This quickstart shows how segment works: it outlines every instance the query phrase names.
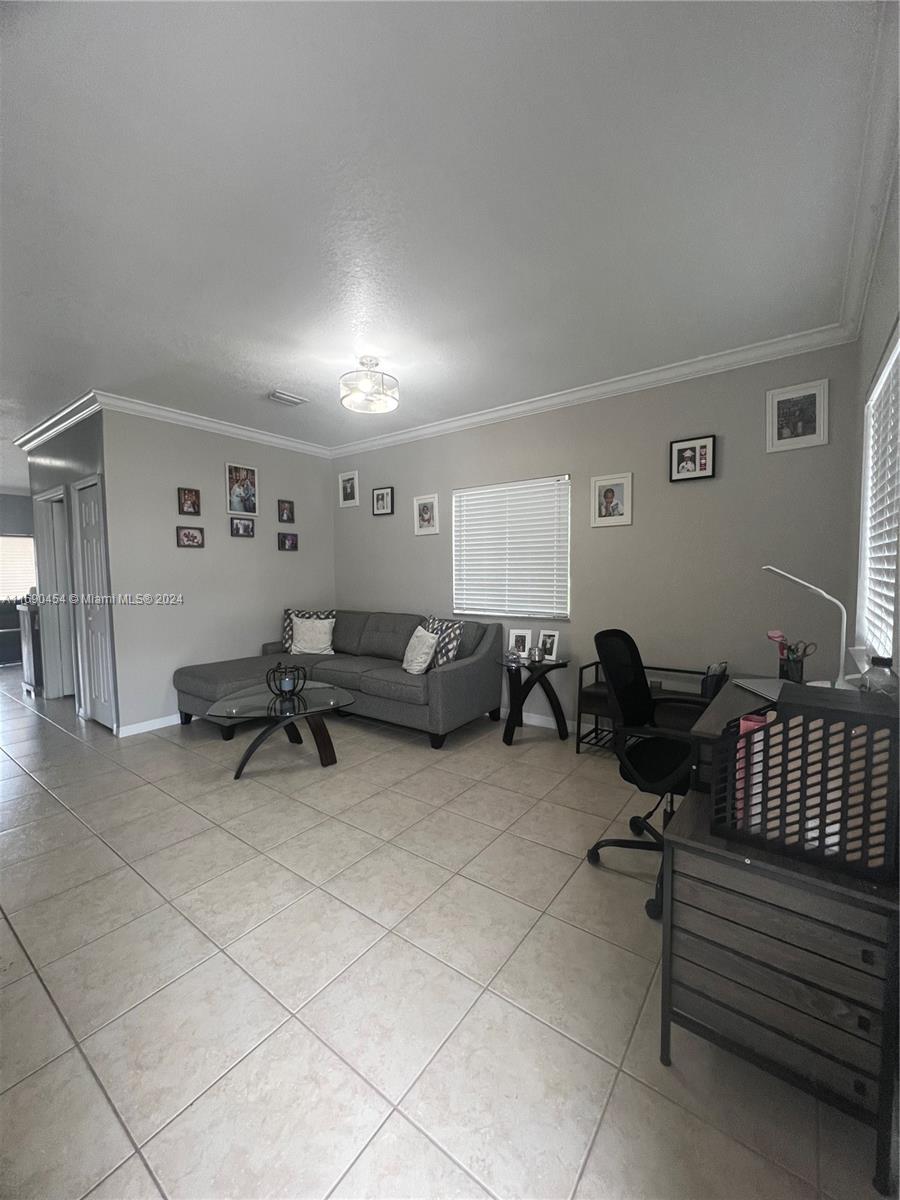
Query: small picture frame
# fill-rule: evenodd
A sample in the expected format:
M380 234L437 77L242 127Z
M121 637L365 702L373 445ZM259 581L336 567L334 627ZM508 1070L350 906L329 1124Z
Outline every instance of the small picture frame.
M828 443L828 378L786 388L770 390L766 392L766 446L767 452L801 449Z
M591 527L619 526L632 524L632 472L591 478Z
M245 517L230 517L230 533L231 537L246 538L253 538L255 535L255 520Z
M188 487L177 487L178 505L178 515L186 515L197 516L201 515L201 506L200 493L199 489Z
M559 631L555 630L540 630L538 637L538 645L543 652L545 661L555 662L557 658L559 638Z
M178 548L188 548L197 549L205 547L205 533L203 527L187 526L176 526L176 544Z
M294 500L277 499L277 507L278 523L295 523L295 511Z
M298 551L299 547L299 537L298 533L278 532L277 537L278 551Z
M231 463L225 463L227 513L231 515L244 516L257 516L258 510L257 470L253 467Z
M715 434L705 436L681 439L669 443L669 482L683 482L715 477Z
M372 514L376 516L394 515L394 488L391 486L381 487L373 488L372 493Z
M413 498L414 516L414 531L417 536L435 534L439 532L438 494L431 494Z
M339 504L340 508L359 506L359 475L358 470L339 473Z
M508 632L508 652L517 654L523 658L527 656L532 644L532 631L529 629L516 629L510 628Z

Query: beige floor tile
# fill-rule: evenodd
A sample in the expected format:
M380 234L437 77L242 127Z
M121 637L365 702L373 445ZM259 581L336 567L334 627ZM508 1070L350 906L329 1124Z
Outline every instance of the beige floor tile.
M577 1200L621 1200L625 1197L664 1197L668 1200L797 1200L815 1200L814 1188L735 1141L642 1084L621 1073L618 1079L576 1193Z
M0 830L8 830L48 817L62 814L65 810L50 794L42 790L37 790L19 797L0 802Z
M88 836L85 840L54 850L38 858L15 864L0 870L0 902L8 914L123 866L121 858L96 837Z
M32 973L0 989L0 1091L6 1090L62 1053L72 1045L72 1040L36 975Z
M655 967L644 958L544 914L493 981L491 988L615 1064L620 1064L643 1002Z
M193 889L257 855L251 846L218 827L213 827L137 861L135 867L152 885L170 899Z
M395 1112L382 1127L331 1194L330 1200L397 1200L402 1197L418 1200L487 1200L488 1194L456 1164L400 1114Z
M516 746L506 747L500 742L490 742L480 741L458 750L450 749L444 752L441 761L441 769L455 773L475 781L483 781L500 769L507 767L519 759L528 747Z
M644 881L654 885L663 857L659 854L617 847L612 847L600 850L600 861L603 869L616 871ZM630 830L626 821L613 820L601 836L609 838L634 839L634 835ZM654 824L661 832L661 820L655 820ZM648 840L641 836L640 841Z
M603 833L608 824L607 819L566 807L541 801L510 827L510 832L527 839L582 858L588 849Z
M22 942L37 965L42 966L69 953L160 906L164 900L130 868L123 865L120 869L92 880L18 911L12 918L12 923Z
M579 758L575 752L575 741L572 737L564 741L560 740L554 731L549 739L530 746L521 756L522 765L536 766L567 775L578 766Z
M210 828L208 821L188 807L174 801L171 807L109 830L105 834L105 839L122 857L131 862L147 856Z
M77 1049L72 1049L0 1096L0 1128L4 1129L0 1158L0 1175L3 1179L4 1195L19 1200L77 1200L133 1152L131 1143Z
M652 891L649 885L626 876L583 863L549 907L549 913L654 961L658 960L661 950L661 925L647 916L644 906Z
M881 1200L873 1184L876 1139L874 1129L824 1104L819 1104L820 1186L822 1194L830 1200ZM896 1179L893 1185L896 1193Z
M85 1037L213 954L216 947L168 905L143 916L45 967L42 974L49 989L78 1039Z
M397 927L397 932L425 950L482 983L487 983L516 947L540 915L536 910L472 881L457 876L452 878L438 891Z
M615 818L635 789L620 779L619 784L579 771L573 771L545 796L547 802L571 808L610 820Z
M531 765L523 758L504 765L487 777L487 782L496 786L502 787L539 800L561 782L563 776L560 772L547 770L537 765Z
M340 1056L396 1103L462 1016L480 993L478 985L396 936L388 934L299 1011L301 1019L318 1033Z
M178 897L174 904L221 947L227 945L311 890L313 885L293 872L260 855Z
M463 875L541 910L547 906L579 865L579 859L548 847L503 832L474 859L460 870Z
M97 833L105 833L143 818L150 818L165 812L173 807L173 799L153 784L145 784L124 793L103 798L82 806L78 811L79 817Z
M293 1019L243 1060L148 1144L144 1152L171 1200L194 1200L198 1197L324 1197L385 1118L390 1106L308 1031Z
M364 916L322 892L317 891L305 896L229 946L229 954L274 995L292 1010L298 1008L382 936L383 930Z
M273 792L271 800L247 813L227 823L224 827L231 833L259 850L264 850L290 838L321 822L324 818L322 813L295 799L279 796Z
M316 884L321 884L344 868L352 864L383 844L380 839L333 818L325 818L320 824L268 851L269 856Z
M210 820L219 823L224 823L253 811L278 798L279 794L270 788L249 780L242 779L237 781L231 779L228 783L214 788L184 802Z
M148 1170L136 1153L113 1172L100 1184L89 1193L85 1200L160 1200L161 1194Z
M30 795L46 795L45 789L31 776L25 773L0 781L0 802L4 803Z
M82 840L89 833L83 823L64 810L58 814L43 818L22 826L0 833L0 865L6 866L32 859Z
M445 805L447 810L482 822L500 830L506 829L531 808L535 802L532 798L489 783L477 782Z
M294 793L303 803L308 804L326 814L334 816L382 790L382 786L363 774L355 776L348 771L336 771L332 768L318 774Z
M57 785L54 789L55 794L70 808L80 812L84 806L93 804L105 798L122 794L146 786L143 778L112 763L110 769L85 781Z
M672 1066L664 1067L659 1060L660 1020L659 979L657 975L645 1005L624 1064L626 1071L709 1123L795 1173L815 1183L816 1175L816 1103L814 1098L686 1030L672 1026Z
M121 765L139 775L148 782L156 782L168 777L185 774L205 768L206 764L200 757L189 750L170 744L164 744L160 741L157 746L143 745L111 752L111 756Z
M394 790L426 803L436 806L445 804L470 786L465 777L443 770L439 767L428 767L400 779L394 787Z
M233 771L229 771L223 767L211 766L207 764L184 774L169 776L160 782L161 789L178 801L191 805L192 801L202 796L233 784Z
M87 750L84 754L64 762L50 763L44 766L36 765L28 768L42 785L54 792L63 785L75 783L82 783L96 780L100 775L117 770L117 764L105 757Z
M84 1041L84 1051L137 1142L141 1145L287 1018L286 1010L221 953L201 964Z
M449 872L396 846L384 845L328 881L324 886L327 891L350 904L384 926L393 926L449 878Z
M25 954L15 937L8 923L0 917L0 986L4 986L28 975L32 969Z
M394 791L383 791L372 796L342 813L342 820L375 836L386 840L392 838L434 811L433 806Z
M391 787L398 782L416 774L432 765L428 755L433 755L434 751L404 747L380 753L374 757L367 759L365 763L347 770L347 774L355 778L365 779L377 785L379 791Z
M614 1069L586 1050L497 997L489 994L482 997L435 1057L401 1105L403 1109L449 1153L498 1196L513 1198L556 1198L569 1196L613 1081Z
M444 809L437 809L393 839L396 844L453 871L459 870L498 836L496 829Z

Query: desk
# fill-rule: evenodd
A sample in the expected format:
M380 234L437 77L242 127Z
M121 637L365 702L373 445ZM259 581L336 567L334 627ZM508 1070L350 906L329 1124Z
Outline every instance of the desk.
M690 791L665 830L662 987L661 1062L670 1065L670 1024L676 1023L877 1128L875 1187L889 1195L892 1114L897 1088L898 891L896 885L878 884L713 835L710 831L710 797L697 789ZM751 693L729 683L693 727L700 748L709 747L726 722L764 703Z

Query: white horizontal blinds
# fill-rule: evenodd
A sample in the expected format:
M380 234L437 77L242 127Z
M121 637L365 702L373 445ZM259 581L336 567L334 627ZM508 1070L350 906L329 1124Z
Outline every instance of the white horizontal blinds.
M453 608L456 613L518 617L561 618L569 617L570 481L568 476L558 476L462 490L453 492Z
M892 652L897 601L898 531L900 524L900 386L900 359L896 348L866 408L862 551L862 618L865 643L875 655L890 656Z
M0 538L0 600L24 597L36 583L36 575L33 537L6 536Z

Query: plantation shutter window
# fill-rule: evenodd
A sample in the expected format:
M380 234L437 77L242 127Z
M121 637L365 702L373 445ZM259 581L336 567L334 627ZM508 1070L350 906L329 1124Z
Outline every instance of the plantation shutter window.
M863 474L861 549L861 570L858 608L861 639L871 654L888 657L893 653L897 604L898 548L898 527L900 523L900 377L900 342L891 353L866 406L865 419L865 450Z
M453 610L460 614L567 619L570 612L570 517L571 485L569 475L564 475L454 491L452 508L453 544Z

